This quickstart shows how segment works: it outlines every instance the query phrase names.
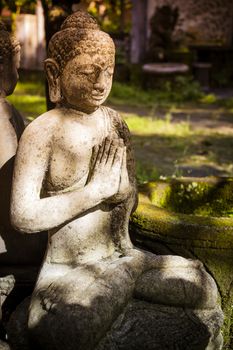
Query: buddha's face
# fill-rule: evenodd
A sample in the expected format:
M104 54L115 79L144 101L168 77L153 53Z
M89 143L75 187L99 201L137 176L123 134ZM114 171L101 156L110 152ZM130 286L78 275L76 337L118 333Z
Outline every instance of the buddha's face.
M86 113L90 113L94 111L105 101L109 94L111 89L114 69L114 54L106 53L102 55L99 53L92 54L86 53L81 54L83 55L79 55L70 60L66 65L60 77L60 85L63 102Z
M18 50L13 56L4 60L2 66L2 70L0 73L1 85L0 83L1 89L1 93L7 96L12 94L14 90L18 80L18 71L20 59L20 51Z

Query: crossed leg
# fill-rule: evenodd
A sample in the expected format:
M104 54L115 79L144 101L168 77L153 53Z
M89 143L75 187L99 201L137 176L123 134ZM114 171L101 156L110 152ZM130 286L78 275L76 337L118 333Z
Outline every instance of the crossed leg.
M217 289L213 280L204 270L201 263L174 256L159 256L131 248L126 256L98 262L92 265L80 266L65 275L54 280L53 276L44 280L44 284L38 285L32 299L29 317L29 330L33 340L33 344L37 343L39 348L48 349L59 349L64 348L68 350L87 349L94 349L96 345L109 329L114 321L123 310L134 294L136 298L159 304L193 308L210 309L216 307Z

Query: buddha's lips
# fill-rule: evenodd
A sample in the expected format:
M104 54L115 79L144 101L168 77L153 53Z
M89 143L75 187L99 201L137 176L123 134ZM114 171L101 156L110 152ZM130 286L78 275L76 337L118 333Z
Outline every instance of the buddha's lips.
M96 100L102 100L104 98L104 94L100 95L92 95L92 98Z

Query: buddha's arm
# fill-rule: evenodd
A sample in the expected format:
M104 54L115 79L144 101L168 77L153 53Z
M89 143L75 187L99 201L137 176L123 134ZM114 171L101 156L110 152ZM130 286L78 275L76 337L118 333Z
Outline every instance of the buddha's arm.
M6 101L2 101L0 105L0 128L1 132L0 137L0 167L1 167L10 159L15 155L17 147L17 137L14 129L10 121L11 114L11 108Z
M122 119L122 128L124 143L126 147L127 151L127 155L126 159L127 159L126 165L129 179L129 182L131 186L132 194L134 198L135 203L132 211L136 210L136 209L138 202L137 190L136 177L135 161L131 143L131 139L130 132L126 124Z
M125 122L121 118L119 114L114 111L115 115L118 134L120 138L123 142L125 151L124 152L121 170L121 176L119 190L116 195L110 198L108 202L116 203L121 202L125 200L130 198L133 204L132 208L132 212L135 211L138 203L137 189L136 178L135 163L134 156L131 145L130 134L129 130Z
M93 173L92 178L84 188L50 197L44 198L40 198L41 190L50 159L51 145L52 135L49 134L49 125L42 130L41 127L37 129L31 124L25 131L21 139L16 159L12 192L11 215L13 225L20 231L31 233L40 231L49 230L65 223L71 220L99 204L116 193L119 187L121 162L122 160L123 148L118 152L117 147L113 148L109 151L104 153L104 147L100 148L103 154L98 157L99 161ZM117 151L119 156L114 158Z

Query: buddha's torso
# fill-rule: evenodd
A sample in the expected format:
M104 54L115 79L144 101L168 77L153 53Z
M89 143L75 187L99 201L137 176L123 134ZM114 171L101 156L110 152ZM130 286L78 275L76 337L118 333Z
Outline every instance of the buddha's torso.
M45 196L54 195L74 189L80 189L84 187L87 181L92 154L93 146L98 145L103 141L103 139L111 134L111 137L119 137L114 127L107 109L102 106L99 110L88 116L77 113L76 111L59 109L56 117L56 121L51 144L51 151L49 164L43 186L43 191ZM50 263L57 263L74 265L104 258L112 254L116 248L113 237L116 232L112 232L113 228L112 219L116 205L102 203L96 207L65 224L58 228L53 229L49 233L49 243L46 260Z
M63 109L61 109L57 117L58 121L54 132L51 146L52 150L50 157L49 165L44 185L44 189L48 192L55 192L60 191L77 184L77 187L83 187L86 182L89 170L93 146L100 144L103 140L110 132L110 121L105 110L104 109L100 109L91 115L84 115L71 109L69 115L67 110L64 110L64 115L62 115Z

